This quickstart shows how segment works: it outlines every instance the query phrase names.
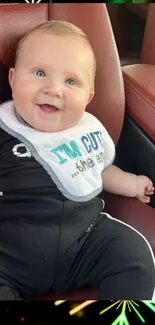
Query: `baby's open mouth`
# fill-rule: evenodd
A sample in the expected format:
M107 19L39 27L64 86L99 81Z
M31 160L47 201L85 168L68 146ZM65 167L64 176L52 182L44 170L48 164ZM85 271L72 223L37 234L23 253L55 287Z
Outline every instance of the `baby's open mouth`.
M44 111L46 113L50 114L58 111L59 110L56 106L48 104L40 104L39 106L43 112Z

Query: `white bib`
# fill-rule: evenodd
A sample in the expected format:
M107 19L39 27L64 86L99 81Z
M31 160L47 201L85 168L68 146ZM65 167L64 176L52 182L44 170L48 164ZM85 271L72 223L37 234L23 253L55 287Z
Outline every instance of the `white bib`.
M9 101L0 105L0 126L8 133L24 143L30 150L34 158L43 166L64 196L69 199L74 201L81 202L87 201L93 198L102 191L102 180L101 173L113 162L115 154L114 144L108 133L99 120L89 113L85 112L80 122L74 127L58 132L44 132L38 131L30 126L20 122L15 114L14 101Z

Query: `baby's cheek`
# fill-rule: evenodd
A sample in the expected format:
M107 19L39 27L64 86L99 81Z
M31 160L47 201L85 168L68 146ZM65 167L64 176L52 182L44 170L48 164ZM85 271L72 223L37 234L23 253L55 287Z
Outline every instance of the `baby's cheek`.
M75 110L74 108L74 117L75 115L78 120L82 118L80 117L82 117L85 110L85 107L79 104L78 107L77 105Z

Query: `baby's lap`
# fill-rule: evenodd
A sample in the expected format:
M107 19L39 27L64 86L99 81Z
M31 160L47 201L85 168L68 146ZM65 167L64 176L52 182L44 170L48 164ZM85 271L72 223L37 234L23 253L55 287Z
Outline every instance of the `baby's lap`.
M148 247L148 243L144 237L132 227L112 217L108 214L104 213L101 213L97 221L86 240L85 243L86 248L91 250L92 247L103 247L105 251L107 247L108 251L110 246L110 249L117 252L120 248L125 251L126 250L132 254L134 250L136 252L138 252L141 256L141 250L145 249L145 248L149 250L150 252L150 248Z

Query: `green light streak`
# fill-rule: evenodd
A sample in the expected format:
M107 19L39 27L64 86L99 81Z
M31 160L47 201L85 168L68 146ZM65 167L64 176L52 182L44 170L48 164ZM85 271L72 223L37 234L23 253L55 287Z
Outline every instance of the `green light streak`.
M148 309L149 308L154 312L155 312L155 308L154 304L155 306L155 301L142 301L146 306L147 304Z
M145 320L141 314L137 309L135 306L135 304L138 308L140 306L135 302L132 300L124 300L124 301L119 300L117 301L111 305L99 312L99 315L101 315L106 312L110 309L117 305L116 309L120 308L121 304L122 306L123 304L122 309L121 313L118 316L110 325L130 325L126 314L127 308L128 306L129 312L134 311L135 313L138 317L142 323L145 323ZM141 301L143 303L151 310L155 313L155 301L143 301L145 300Z
M141 322L145 323L145 321L141 314L140 314L136 308L132 303L131 301L130 304L139 318L141 321Z
M110 309L117 304L118 304L118 301L114 303L100 312L99 315L100 315L106 312L106 311Z
M124 300L122 310L120 314L116 319L111 325L131 325L129 324L125 311L126 313L126 308L127 302L125 301Z

